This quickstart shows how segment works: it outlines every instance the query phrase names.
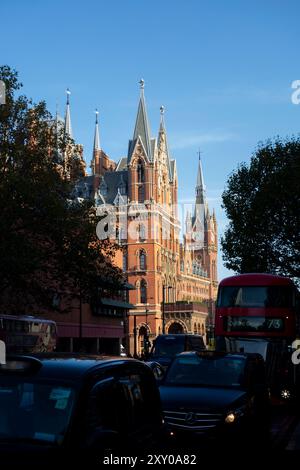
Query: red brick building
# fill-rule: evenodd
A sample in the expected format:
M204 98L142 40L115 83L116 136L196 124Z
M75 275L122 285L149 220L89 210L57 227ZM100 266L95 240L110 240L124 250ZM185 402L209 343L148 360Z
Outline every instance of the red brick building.
M157 140L151 136L146 107L144 92L144 83L141 79L140 97L133 136L129 143L127 157L122 157L117 163L113 162L101 148L99 134L98 115L96 121L93 158L91 166L93 174L80 180L76 186L77 197L93 197L100 212L112 214L111 237L117 239L122 248L116 259L116 263L123 268L129 283L136 288L129 291L129 301L135 308L130 310L126 324L127 342L131 353L141 351L145 334L151 339L160 333L173 331L199 333L205 335L208 317L212 318L217 286L217 224L215 214L211 214L208 207L200 157L198 164L193 213L186 213L184 235L180 238L181 227L179 214L184 208L178 204L178 178L175 160L170 155L164 118L164 108L160 107L160 122Z

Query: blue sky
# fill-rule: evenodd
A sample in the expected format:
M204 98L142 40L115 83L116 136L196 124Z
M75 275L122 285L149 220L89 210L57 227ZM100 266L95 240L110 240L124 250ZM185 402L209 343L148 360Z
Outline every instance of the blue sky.
M17 69L24 84L24 92L35 100L45 99L50 111L54 113L58 101L60 114L64 114L65 88L71 88L72 127L76 141L84 145L85 159L90 162L93 138L94 108L100 108L101 146L114 160L127 153L128 139L132 136L139 95L138 81L142 76L145 80L145 91L152 132L156 136L159 123L159 108L162 103L165 107L165 117L171 153L177 161L179 177L179 198L190 201L194 196L198 147L203 153L203 168L210 208L215 207L221 234L226 224L225 216L220 206L220 197L229 174L242 161L248 161L258 142L277 135L284 136L298 133L300 128L300 107L291 103L291 82L300 78L299 53L299 30L300 2L291 0L212 1L190 0L87 0L83 1L55 0L1 0L1 26L0 61ZM227 273L219 256L219 278L223 278Z

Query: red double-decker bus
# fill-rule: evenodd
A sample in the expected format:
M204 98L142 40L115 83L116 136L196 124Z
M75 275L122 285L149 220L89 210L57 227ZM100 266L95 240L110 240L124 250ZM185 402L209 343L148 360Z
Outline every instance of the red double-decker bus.
M298 292L296 287L290 279L270 274L258 274L253 273L233 276L220 281L216 309L215 326L216 346L217 350L256 352L261 353L267 364L272 387L284 397L291 397L291 382L296 382L295 373L291 359L291 346L294 340L300 337L300 327L298 305Z

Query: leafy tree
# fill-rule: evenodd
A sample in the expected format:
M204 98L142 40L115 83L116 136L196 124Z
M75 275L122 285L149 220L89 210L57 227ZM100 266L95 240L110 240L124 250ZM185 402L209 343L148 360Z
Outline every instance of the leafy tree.
M225 190L222 196L224 209L230 222L221 241L226 267L239 273L250 272L266 272L279 274L291 277L298 283L300 275L300 138L293 138L285 141L278 139L259 146L248 165L244 163L230 176Z
M72 199L72 183L65 178L62 157L66 148L70 143L63 134L62 129L58 129L44 102L36 104L20 93L21 84L18 80L18 73L7 66L1 66L0 71L0 79L6 83L6 104L0 106L0 299L0 312L5 313L30 313L45 311L54 307L53 300L57 295L65 300L77 297L87 301L96 290L106 289L105 279L109 279L117 285L122 281L120 271L112 265L112 259L116 248L107 241L99 241L95 231L97 219L91 202L75 203Z

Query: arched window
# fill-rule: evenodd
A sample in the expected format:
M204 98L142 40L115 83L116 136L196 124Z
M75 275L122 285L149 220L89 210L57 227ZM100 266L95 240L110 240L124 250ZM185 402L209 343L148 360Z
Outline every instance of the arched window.
M198 324L194 323L194 334L197 334L197 325Z
M145 199L145 196L144 185L139 185L138 190L138 202L140 203L144 203Z
M145 175L144 166L142 160L139 160L138 162L137 169L138 183L143 183L145 180Z
M139 255L139 261L140 269L142 270L146 270L146 254L144 250L140 250Z
M144 304L147 303L147 285L145 280L144 279L141 281L140 290L140 302Z
M142 224L138 226L138 240L142 242L146 240L146 235L145 226Z

